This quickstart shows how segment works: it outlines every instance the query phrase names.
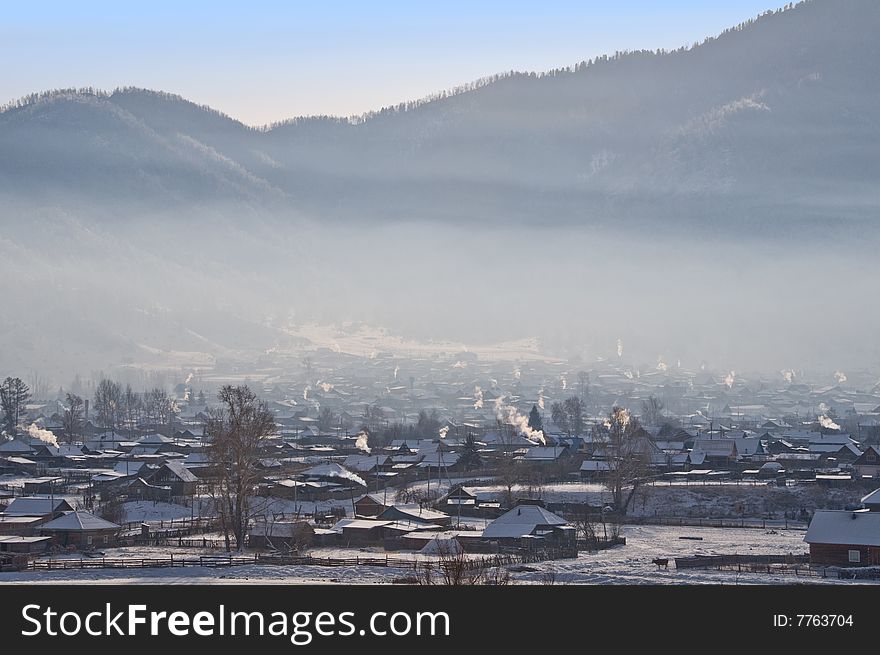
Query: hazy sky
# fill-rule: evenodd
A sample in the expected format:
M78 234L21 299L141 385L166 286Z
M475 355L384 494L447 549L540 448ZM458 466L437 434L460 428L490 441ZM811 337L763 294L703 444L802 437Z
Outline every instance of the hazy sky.
M774 0L726 0L710 3L694 0L615 0L568 2L545 0L541 2L449 0L442 2L337 0L333 2L288 2L265 0L168 2L164 0L117 2L87 0L78 2L44 1L4 3L0 28L0 103L47 88L92 86L108 90L121 85L166 90L212 106L250 124L262 124L294 116L314 114L354 114L422 96L484 76L513 69L538 71L567 65L615 50L673 48L700 40L776 6Z

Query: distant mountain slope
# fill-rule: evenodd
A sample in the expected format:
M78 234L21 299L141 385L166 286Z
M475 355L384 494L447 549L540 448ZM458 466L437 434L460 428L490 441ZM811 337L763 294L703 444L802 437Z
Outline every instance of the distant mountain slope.
M630 221L655 224L674 219L697 224L759 224L767 220L872 218L880 205L880 66L880 4L871 0L818 0L759 18L693 48L669 53L636 52L545 75L513 74L471 90L416 104L406 111L387 109L354 124L327 118L301 119L266 130L253 130L221 114L173 96L142 90L121 90L105 96L71 92L50 94L0 113L0 191L37 202L49 198L99 207L178 210L192 203L237 202L258 209L277 209L321 217L402 218L602 224Z
M808 360L835 368L880 358L875 345L880 313L870 301L880 270L876 253L880 205L880 3L875 0L817 0L758 18L697 46L668 53L627 53L541 75L515 73L353 120L311 116L259 130L170 94L137 89L47 92L12 104L0 112L0 375L42 370L61 382L102 367L181 366L212 360L252 360L286 345L285 320L364 321L419 339L491 342L534 336L592 358L621 339L652 362L660 356L729 361L728 366L792 367Z

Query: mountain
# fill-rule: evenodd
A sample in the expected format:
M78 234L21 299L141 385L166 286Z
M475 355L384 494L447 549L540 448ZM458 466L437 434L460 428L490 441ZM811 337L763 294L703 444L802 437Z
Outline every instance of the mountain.
M364 321L416 338L485 343L536 336L566 352L593 358L621 339L651 362L659 357L726 362L726 368L861 365L879 328L880 310L869 303L880 268L874 249L880 206L880 4L874 0L815 0L761 16L691 47L669 52L625 52L542 74L513 72L354 119L310 116L259 129L174 95L140 89L50 91L15 102L0 110L0 318L0 374L39 370L60 382L105 367L178 367L204 361L248 361L291 344L284 321Z
M513 73L423 102L383 110L356 121L327 118L299 119L265 129L252 129L220 113L167 94L131 88L105 93L75 91L46 93L16 104L0 113L0 193L28 203L49 202L109 211L179 211L193 205L238 203L258 211L363 221L388 219L579 224L603 226L634 223L662 228L683 222L687 229L731 229L735 232L797 221L825 224L874 219L880 198L875 171L880 170L880 40L880 4L870 0L818 0L760 17L692 47L665 53L624 53L545 74Z

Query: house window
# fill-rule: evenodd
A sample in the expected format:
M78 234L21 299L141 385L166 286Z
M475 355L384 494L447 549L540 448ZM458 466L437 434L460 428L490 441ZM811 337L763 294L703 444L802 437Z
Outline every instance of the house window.
M851 549L848 552L848 559L849 563L860 563L860 551Z
M92 536L88 536L87 535L86 540L87 545L92 545L93 541L93 537Z

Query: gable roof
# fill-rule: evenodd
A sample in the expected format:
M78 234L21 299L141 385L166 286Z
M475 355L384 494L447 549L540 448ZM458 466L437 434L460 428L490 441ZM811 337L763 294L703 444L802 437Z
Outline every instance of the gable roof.
M336 462L330 463L320 464L302 472L302 475L308 477L339 478L350 480L364 487L368 486L366 482L359 476L353 473Z
M197 482L198 478L180 462L176 461L168 461L156 471L158 472L151 477L155 477L165 468L182 482Z
M876 463L880 458L880 454L875 450L873 446L868 446L866 450L853 462L853 466L862 465L870 465Z
M865 496L861 498L861 503L868 505L880 505L880 487Z
M353 471L366 472L371 470L377 466L384 466L389 458L389 455L363 455L353 454L347 456L342 465Z
M528 449L523 457L524 460L535 461L554 461L563 456L568 454L567 448L558 446L536 446Z
M388 506L380 497L374 494L365 494L354 501L355 506L362 503L371 503L378 506L384 507Z
M385 519L392 519L398 517L403 517L418 523L427 523L433 521L440 521L450 518L448 514L420 507L416 504L414 505L394 505L386 508L378 517Z
M483 533L483 538L513 538L520 537L530 534L539 526L561 526L567 524L566 520L537 505L518 505L488 524Z
M0 445L0 452L7 453L30 453L34 451L31 446L23 441L18 439L14 439L1 444Z
M18 497L13 499L6 509L5 514L9 516L44 516L56 511L72 510L73 508L62 498L22 497Z

